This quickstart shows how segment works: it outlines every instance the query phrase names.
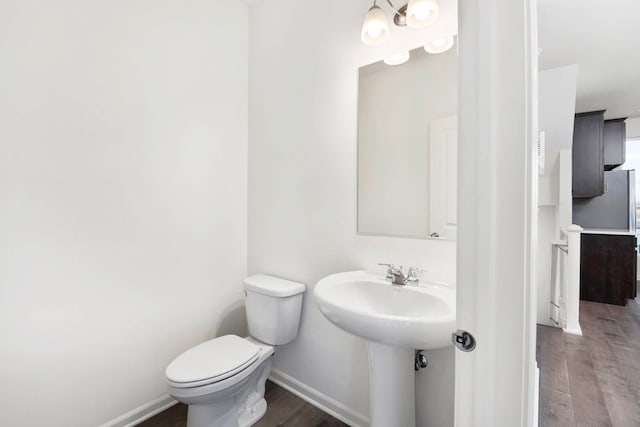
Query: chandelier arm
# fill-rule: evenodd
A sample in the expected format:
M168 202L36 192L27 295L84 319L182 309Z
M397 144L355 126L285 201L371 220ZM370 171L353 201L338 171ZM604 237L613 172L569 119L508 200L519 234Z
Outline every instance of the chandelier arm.
M390 0L386 0L386 1L393 10L399 15L403 15L403 13L402 13L394 6Z

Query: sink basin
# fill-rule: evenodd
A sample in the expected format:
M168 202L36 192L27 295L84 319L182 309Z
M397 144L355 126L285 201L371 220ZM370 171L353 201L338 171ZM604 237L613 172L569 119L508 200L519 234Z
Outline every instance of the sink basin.
M444 284L426 282L415 285L393 285L382 276L363 271L355 271L331 275L319 281L314 289L314 297L317 305L325 317L341 329L370 341L388 345L411 349L431 350L451 346L451 334L455 329L455 310L456 302L455 291Z
M370 378L370 427L415 426L415 350L432 350L451 346L450 335L455 329L455 314L456 300L455 291L445 284L430 282L406 285L393 285L382 276L363 271L333 274L319 281L314 288L314 299L320 310L328 320L343 330L367 340L367 344Z

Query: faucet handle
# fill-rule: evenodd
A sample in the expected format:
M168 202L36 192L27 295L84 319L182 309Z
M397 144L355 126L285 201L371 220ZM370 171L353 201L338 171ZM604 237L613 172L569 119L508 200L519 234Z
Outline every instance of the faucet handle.
M415 283L419 282L419 278L422 272L423 272L427 271L423 269L418 267L410 267L407 274L407 281Z
M386 278L388 279L392 279L393 277L392 273L397 270L394 264L386 263L378 263L379 266L385 266L387 267Z

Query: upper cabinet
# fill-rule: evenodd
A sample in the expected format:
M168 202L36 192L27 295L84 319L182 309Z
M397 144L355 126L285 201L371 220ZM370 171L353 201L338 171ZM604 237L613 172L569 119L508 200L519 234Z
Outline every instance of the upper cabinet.
M604 120L604 169L608 171L624 163L625 162L626 146L626 126L625 122L626 118L618 118L620 119Z
M572 175L572 187L573 197L594 197L604 194L604 110L591 112L575 114L572 155L573 160Z

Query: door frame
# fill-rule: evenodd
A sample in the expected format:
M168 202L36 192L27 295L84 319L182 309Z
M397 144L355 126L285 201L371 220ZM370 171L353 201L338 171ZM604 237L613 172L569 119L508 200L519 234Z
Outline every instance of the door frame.
M455 425L459 427L487 426L506 427L535 425L537 421L537 386L535 360L535 268L537 213L537 180L536 155L537 117L537 65L536 0L459 0L459 131L458 172L457 327L468 331L478 340L475 351L468 353L456 351L455 408Z

